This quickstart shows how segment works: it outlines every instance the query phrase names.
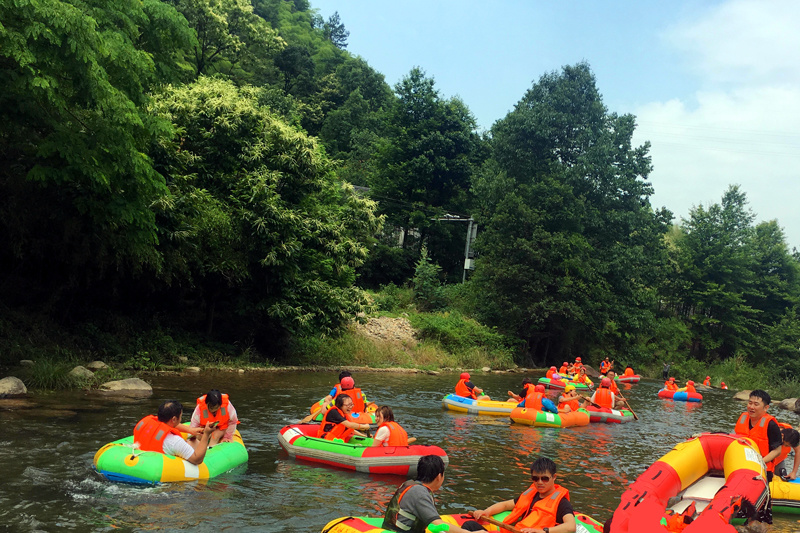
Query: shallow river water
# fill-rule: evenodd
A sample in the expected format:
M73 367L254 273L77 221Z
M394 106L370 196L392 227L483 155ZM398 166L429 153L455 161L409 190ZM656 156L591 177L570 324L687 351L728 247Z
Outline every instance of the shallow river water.
M0 438L0 527L12 531L198 531L319 532L327 522L343 515L379 515L402 478L348 472L291 459L277 444L278 429L306 415L309 404L326 394L338 377L333 373L297 372L255 372L246 374L210 373L188 376L150 376L154 397L141 400L116 400L75 392L31 396L39 409L0 410L0 421L4 429ZM683 439L699 431L731 431L743 404L732 400L733 391L706 391L703 404L672 403L655 397L661 383L645 380L624 392L641 420L621 425L592 424L581 428L537 428L510 424L507 418L464 415L442 410L441 401L458 379L456 374L428 375L365 373L354 376L371 401L393 406L396 418L420 444L438 445L448 453L450 465L436 501L442 514L460 512L514 497L528 486L527 470L534 457L545 454L557 462L561 483L570 490L573 507L602 521L609 517L626 487L647 467ZM92 469L93 454L104 444L130 434L135 423L146 414L154 413L162 399L176 398L193 408L194 398L215 387L229 393L242 422L239 427L251 458L246 466L204 483L193 482L147 487L114 484L101 479ZM506 390L519 390L523 374L474 375L474 381L495 399L506 399ZM799 516L776 516L772 532L781 533L800 532ZM772 408L772 415L797 426L797 415Z

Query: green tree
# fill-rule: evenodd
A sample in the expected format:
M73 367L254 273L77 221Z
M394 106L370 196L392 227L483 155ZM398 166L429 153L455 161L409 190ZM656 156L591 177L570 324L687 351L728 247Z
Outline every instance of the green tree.
M178 133L158 154L159 169L170 178L170 199L162 204L163 249L171 257L170 264L183 270L163 274L186 280L204 301L207 310L225 306L223 315L236 316L254 332L263 331L264 324L293 333L334 331L366 307L366 295L354 287L355 270L367 257L366 243L381 226L372 202L356 195L351 186L335 181L329 161L315 141L287 125L258 104L260 90L248 87L236 88L232 83L201 77L196 84L169 90L159 98L154 112L172 121Z
M347 39L350 33L341 21L338 11L335 11L324 24L324 36L328 39L336 46L341 49L345 49L347 46Z

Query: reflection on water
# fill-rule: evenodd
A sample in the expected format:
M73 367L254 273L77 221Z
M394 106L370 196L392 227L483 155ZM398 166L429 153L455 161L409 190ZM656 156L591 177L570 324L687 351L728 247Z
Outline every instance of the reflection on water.
M0 410L0 423L13 430L0 434L0 462L4 469L0 495L0 520L14 531L217 531L318 532L329 520L349 514L379 515L402 479L394 476L355 473L291 459L276 443L279 428L306 415L309 405L328 392L336 379L335 373L289 373L205 374L188 377L162 376L151 378L156 392L152 399L118 401L75 393L36 396L39 411ZM574 507L604 521L618 503L620 494L643 470L681 440L699 431L730 431L743 405L731 400L732 391L709 391L703 404L666 401L655 397L661 382L644 382L624 390L641 421L622 424L594 424L579 428L540 428L510 424L507 418L466 415L442 410L441 399L457 381L457 375L403 375L377 373L356 375L356 381L375 402L391 405L398 420L420 444L435 444L445 449L451 459L444 485L435 497L443 513L461 512L515 497L529 485L529 465L533 458L546 454L558 463L559 482L569 489ZM133 423L154 410L163 399L175 397L191 407L195 398L214 386L228 392L242 420L240 428L251 457L248 465L209 481L148 487L113 484L99 478L90 468L94 452L104 444L130 433ZM497 398L519 388L520 374L474 376L478 385ZM775 533L800 532L795 517L776 517ZM777 411L778 419L797 425L796 415Z

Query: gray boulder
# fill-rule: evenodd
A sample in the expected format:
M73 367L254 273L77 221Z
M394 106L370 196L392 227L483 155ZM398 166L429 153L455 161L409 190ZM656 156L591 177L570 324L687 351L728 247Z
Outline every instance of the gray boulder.
M198 367L194 366L191 366L184 368L184 371L188 373L198 373L202 370Z
M95 372L102 369L108 368L108 365L103 362L104 361L93 361L85 366L85 367L93 372Z
M70 371L68 375L79 380L85 380L93 378L93 372L84 367L79 365L75 367Z
M487 366L488 367L483 367L482 370L484 372L490 372L491 370L491 368Z
M100 387L100 392L111 395L116 394L128 396L137 396L146 397L152 395L152 387L146 382L138 378L128 378L130 379L119 380L103 383Z
M778 405L779 408L796 412L800 412L800 399L796 398L788 398L790 399L785 399L781 401Z
M0 398L5 397L21 396L27 394L27 389L23 382L18 378L9 376L0 380Z
M20 360L19 365L25 367L29 367L34 365L34 361L32 360Z
M751 390L741 390L736 393L733 397L734 400L748 401L750 396Z

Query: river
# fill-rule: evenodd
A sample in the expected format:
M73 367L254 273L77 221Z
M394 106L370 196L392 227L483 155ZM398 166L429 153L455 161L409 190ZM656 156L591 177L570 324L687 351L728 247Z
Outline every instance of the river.
M279 428L304 416L310 404L324 395L336 381L335 373L297 372L250 372L242 374L224 372L184 376L157 375L146 378L155 387L152 399L116 400L79 392L62 392L32 395L38 409L0 410L0 421L5 429L0 440L0 464L3 470L0 491L0 528L21 532L56 531L170 531L319 532L328 521L344 515L379 515L402 478L348 472L293 460L277 444ZM574 508L602 521L610 516L626 486L673 445L698 431L730 431L744 404L732 400L733 391L706 391L703 404L672 403L655 397L661 383L645 380L625 392L641 420L621 425L592 424L581 428L537 428L510 424L507 418L464 415L442 410L441 401L458 379L456 374L429 375L381 373L355 374L356 382L374 402L393 406L396 418L420 444L440 445L449 455L450 465L436 501L442 514L460 512L514 497L528 486L528 468L533 457L544 454L557 462L561 483L569 489ZM130 434L134 424L146 414L154 413L162 399L176 398L193 408L194 399L212 387L229 393L242 421L240 430L251 457L247 466L203 483L195 482L143 487L110 483L97 476L92 467L93 454L104 444ZM507 390L519 391L522 374L474 375L473 381L496 399L505 399ZM800 532L796 516L776 516L774 533ZM773 408L770 413L797 426L797 415Z

